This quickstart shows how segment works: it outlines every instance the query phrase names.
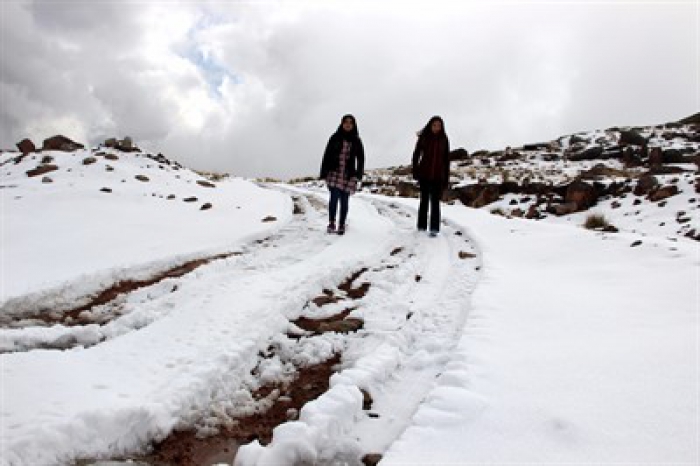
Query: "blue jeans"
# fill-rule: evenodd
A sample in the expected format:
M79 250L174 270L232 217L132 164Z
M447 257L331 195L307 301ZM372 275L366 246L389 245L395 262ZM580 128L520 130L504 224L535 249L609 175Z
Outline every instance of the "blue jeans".
M334 187L329 187L330 197L328 209L329 211L329 220L331 223L335 223L338 202L340 201L340 218L339 225L345 225L349 207L349 193L338 188Z

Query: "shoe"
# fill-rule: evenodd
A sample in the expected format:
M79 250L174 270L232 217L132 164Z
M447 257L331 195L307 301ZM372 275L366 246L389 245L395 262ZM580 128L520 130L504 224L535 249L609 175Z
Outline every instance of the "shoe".
M340 235L344 235L346 230L346 229L345 225L340 225L337 230L337 234Z
M429 234L429 236L435 238L433 237L437 237L439 232L434 230L431 230Z
M328 234L332 234L336 232L336 226L334 222L330 222L327 227L327 232Z

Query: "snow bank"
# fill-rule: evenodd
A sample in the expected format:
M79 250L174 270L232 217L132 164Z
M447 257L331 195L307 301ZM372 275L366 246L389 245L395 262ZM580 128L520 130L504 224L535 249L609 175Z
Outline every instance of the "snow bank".
M697 464L698 457L698 364L700 276L700 251L696 243L652 238L626 234L604 235L577 228L503 218L457 206L445 208L447 217L468 229L483 251L483 276L473 296L473 307L453 359L413 418L412 424L385 454L382 464L586 463L669 464ZM644 242L638 247L630 247L638 238Z

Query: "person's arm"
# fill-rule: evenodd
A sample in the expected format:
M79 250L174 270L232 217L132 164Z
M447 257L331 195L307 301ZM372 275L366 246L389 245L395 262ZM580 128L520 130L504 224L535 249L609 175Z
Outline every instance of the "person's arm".
M421 142L420 137L419 137L416 143L412 158L412 170L413 178L417 180L417 171L419 162L421 155Z
M446 138L445 144L444 163L445 169L445 174L444 183L445 187L449 186L450 172L450 150L449 139Z
M362 180L364 173L365 156L364 149L362 141L358 137L358 150L356 156L357 157L356 176L358 180Z
M320 179L324 179L327 177L329 170L329 166L331 153L331 149L333 136L331 136L327 144L322 160L320 172Z

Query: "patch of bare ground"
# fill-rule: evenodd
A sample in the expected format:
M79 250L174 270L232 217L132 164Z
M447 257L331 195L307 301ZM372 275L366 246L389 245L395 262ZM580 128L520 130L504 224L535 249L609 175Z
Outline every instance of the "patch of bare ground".
M239 446L256 439L264 446L271 441L273 429L284 422L295 419L303 405L317 398L328 390L330 377L337 369L341 356L337 354L324 362L299 369L294 381L285 386L263 386L253 395L257 399L268 397L273 390L279 390L280 394L269 410L236 420L233 427L223 429L218 435L202 439L196 437L195 431L185 431L175 432L153 447L152 453L136 459L154 466L178 465L185 466L205 466L223 462L229 464L233 462Z
M0 327L9 327L13 321L18 320L38 322L47 325L61 324L67 326L77 326L97 323L104 324L118 316L113 314L102 316L98 322L91 316L84 313L95 307L107 304L115 300L118 296L129 293L138 289L151 286L165 279L181 277L208 263L218 260L241 254L240 252L230 252L189 261L143 280L123 280L102 291L85 304L75 308L66 310L57 310L45 309L33 314L22 314L12 317L3 317L0 321Z

